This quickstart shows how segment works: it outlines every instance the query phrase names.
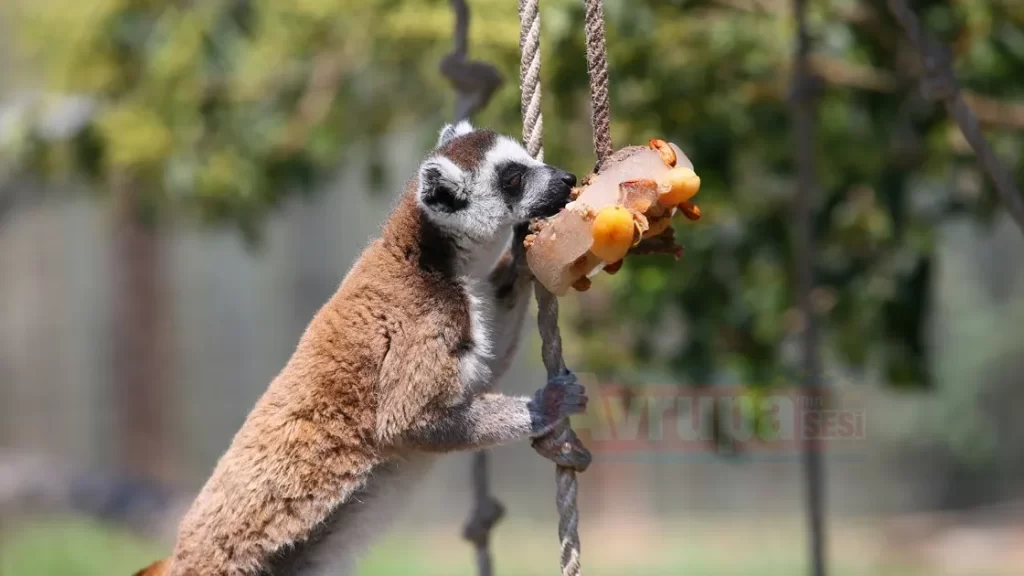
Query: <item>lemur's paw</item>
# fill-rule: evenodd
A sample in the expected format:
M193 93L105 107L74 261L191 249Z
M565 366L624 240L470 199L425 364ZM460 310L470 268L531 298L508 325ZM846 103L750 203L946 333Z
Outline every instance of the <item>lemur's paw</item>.
M513 229L513 238L511 244L511 252L513 259L513 264L518 273L527 275L532 279L532 272L528 267L526 254L527 250L527 243L526 238L531 235L531 222L523 222L515 225Z
M529 404L534 434L539 436L547 433L569 416L585 412L588 402L585 389L578 381L577 377L571 371L566 373L550 378L547 384L536 392Z

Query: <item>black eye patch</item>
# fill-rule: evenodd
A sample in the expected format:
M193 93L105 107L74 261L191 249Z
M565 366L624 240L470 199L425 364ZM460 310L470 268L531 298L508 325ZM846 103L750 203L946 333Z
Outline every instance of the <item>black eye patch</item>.
M521 195L523 190L523 183L527 169L524 165L516 163L507 163L498 168L497 172L498 176L498 183L501 190L507 197L517 197Z
M444 179L440 171L435 168L428 168L422 171L421 180L422 191L421 197L424 204L440 212L453 213L465 209L469 204L468 200L457 193L452 184Z

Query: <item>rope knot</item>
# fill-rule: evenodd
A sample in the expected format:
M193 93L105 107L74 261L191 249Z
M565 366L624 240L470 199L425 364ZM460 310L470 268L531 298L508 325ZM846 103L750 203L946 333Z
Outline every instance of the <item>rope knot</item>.
M463 533L464 538L478 546L486 546L492 529L501 519L505 513L503 505L496 499L492 497L487 497L479 503L472 513L470 521L466 523Z
M552 433L533 440L532 446L537 453L550 460L560 467L582 472L588 468L592 460L592 456L590 452L582 443L571 428L563 425Z

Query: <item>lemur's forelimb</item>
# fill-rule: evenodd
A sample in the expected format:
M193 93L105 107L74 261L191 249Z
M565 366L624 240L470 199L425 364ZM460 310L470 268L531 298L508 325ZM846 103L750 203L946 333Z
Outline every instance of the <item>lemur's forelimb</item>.
M489 365L494 378L492 386L499 380L509 367L517 353L521 335L532 292L533 278L527 265L523 240L529 232L529 223L520 223L514 228L510 245L495 265L490 274L489 281L495 296L495 304L493 328L494 332L494 353Z
M545 434L565 418L585 410L587 403L584 389L570 373L554 386L547 386L537 391L533 397L512 396L490 393L474 395L457 405L439 410L420 425L410 429L402 438L407 445L431 452L442 452L485 449Z

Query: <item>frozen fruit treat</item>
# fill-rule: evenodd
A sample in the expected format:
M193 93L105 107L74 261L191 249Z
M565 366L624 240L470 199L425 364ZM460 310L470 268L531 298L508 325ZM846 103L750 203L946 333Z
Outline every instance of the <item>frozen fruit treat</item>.
M590 285L590 278L603 270L614 274L628 254L671 254L678 258L682 249L674 241L673 216L680 213L690 220L699 220L701 210L689 200L699 191L700 181L689 160L676 145L659 139L652 139L647 146L632 146L619 150L606 160L598 172L589 176L573 191L572 200L559 214L533 223L531 234L526 238L527 262L536 279L555 295L564 295L572 288L585 291Z

